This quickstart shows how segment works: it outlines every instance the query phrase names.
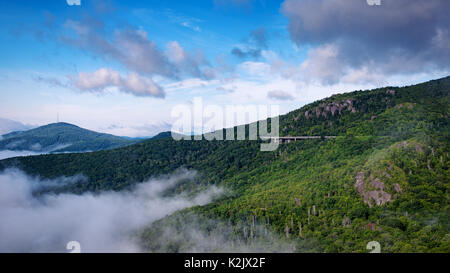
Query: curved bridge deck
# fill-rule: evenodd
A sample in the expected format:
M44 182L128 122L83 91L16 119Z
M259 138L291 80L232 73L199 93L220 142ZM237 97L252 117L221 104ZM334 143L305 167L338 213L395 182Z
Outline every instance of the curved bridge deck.
M289 143L293 141L309 139L320 139L324 138L325 139L329 139L336 138L336 136L288 136L286 137L259 137L263 140L269 140L273 139L275 143L276 142L277 142L281 144L285 143Z

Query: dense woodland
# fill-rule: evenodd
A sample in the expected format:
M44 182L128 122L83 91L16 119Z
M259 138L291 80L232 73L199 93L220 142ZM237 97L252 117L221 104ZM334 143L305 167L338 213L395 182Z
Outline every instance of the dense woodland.
M176 141L169 137L163 137L116 149L89 153L48 155L14 158L0 161L0 169L17 167L32 175L48 178L83 174L90 180L54 190L80 193L88 191L124 190L157 175L169 174L181 168L197 170L198 174L194 180L182 182L165 194L170 195L181 192L195 193L213 184L227 190L222 197L207 205L186 209L157 221L138 234L146 251L180 252L193 250L206 251L234 251L238 250L320 252L367 252L366 245L369 241L379 241L382 252L450 252L449 169L449 109L450 77L441 79L407 87L389 87L366 91L359 91L336 95L313 103L280 117L280 133L284 136L309 135L338 136L334 139L303 140L281 145L275 152L260 152L260 141ZM214 243L201 247L195 246L199 236L193 236L191 230L200 231L204 239Z

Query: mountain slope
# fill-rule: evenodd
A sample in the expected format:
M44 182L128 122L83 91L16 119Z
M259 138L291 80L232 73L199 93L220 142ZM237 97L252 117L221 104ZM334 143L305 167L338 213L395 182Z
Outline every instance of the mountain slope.
M180 138L184 136L180 134L179 134L169 131L164 131L166 132L162 132L152 137L151 136L151 140L156 140L166 138L171 138L175 135L174 134L178 136Z
M39 175L45 178L54 178L62 175L71 176L82 173L88 177L90 182L71 185L59 190L76 192L110 190L121 190L156 175L169 173L181 167L198 170L200 174L194 182L180 184L172 191L192 191L213 184L230 189L222 198L210 204L181 211L156 222L141 234L142 246L149 251L185 251L198 243L198 237L192 236L191 229L202 232L202 238L216 242L217 234L234 247L258 245L260 251L274 251L266 244L268 233L272 232L293 246L283 251L365 252L368 241L379 241L383 252L450 252L449 169L449 113L450 77L401 88L393 87L347 93L320 100L280 117L281 135L337 135L336 139L322 140L318 139L297 141L281 145L275 152L260 152L259 141L175 141L170 138L162 138L112 150L83 154L44 155L0 161L0 169L16 166L33 175ZM209 244L205 251L221 251L221 244Z
M0 142L0 150L24 150L41 151L64 152L70 152L93 151L115 148L136 143L135 141L107 134L98 133L93 131L87 130L71 124L65 123L54 123L26 131L5 134Z

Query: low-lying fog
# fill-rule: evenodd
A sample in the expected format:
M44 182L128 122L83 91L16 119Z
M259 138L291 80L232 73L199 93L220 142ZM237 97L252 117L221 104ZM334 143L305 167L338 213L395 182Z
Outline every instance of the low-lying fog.
M29 156L34 155L45 154L45 152L26 151L17 151L7 150L4 150L0 151L0 160L16 157L23 156Z
M23 150L19 151L17 150L13 150L14 146L15 145L11 146L5 150L0 150L0 160L16 157L23 156L30 156L44 154L48 154L53 152L70 146L72 144L56 144L48 147L42 148L40 144L36 143L30 147L30 150ZM88 151L74 151L74 153L77 152L90 152Z
M17 169L9 169L0 173L0 252L68 252L65 247L69 241L78 241L81 245L81 252L140 252L138 245L133 237L137 231L156 220L181 209L210 202L215 197L220 194L220 190L213 187L193 198L189 198L183 195L172 197L163 197L162 193L182 179L189 179L196 175L192 172L186 171L162 178L151 179L144 183L138 184L132 191L112 192L103 192L99 194L86 193L81 195L69 194L47 194L36 197L33 192L44 186L70 183L74 183L75 178L63 178L53 181L43 180L29 176Z

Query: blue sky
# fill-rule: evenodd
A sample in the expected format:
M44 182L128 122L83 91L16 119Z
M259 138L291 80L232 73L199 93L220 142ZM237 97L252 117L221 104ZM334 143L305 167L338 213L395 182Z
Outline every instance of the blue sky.
M194 97L201 97L205 103L223 106L231 104L278 104L282 113L296 109L307 103L337 93L383 86L411 84L448 75L450 35L446 1L432 0L418 7L415 1L397 0L385 0L377 7L367 5L364 0L289 0L277 1L255 0L133 1L81 0L81 5L68 5L67 0L41 1L2 1L0 15L0 117L28 124L41 125L54 122L58 112L61 119L89 129L121 135L136 136L148 136L169 128L174 119L169 115L175 105L192 103Z

